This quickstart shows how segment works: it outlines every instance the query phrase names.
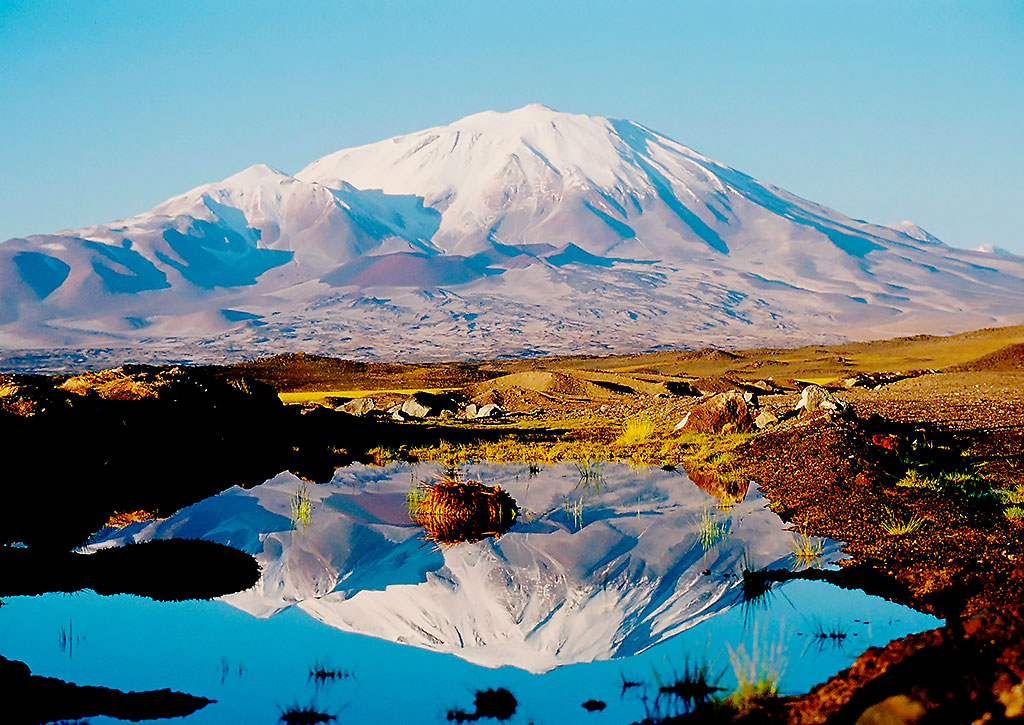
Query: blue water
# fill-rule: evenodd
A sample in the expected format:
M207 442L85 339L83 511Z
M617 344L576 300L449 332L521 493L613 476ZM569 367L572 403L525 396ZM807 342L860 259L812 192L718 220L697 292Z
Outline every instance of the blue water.
M217 700L179 723L275 723L286 707L312 705L345 721L441 722L452 707L471 710L476 690L505 686L520 702L511 722L633 722L651 714L671 714L678 704L657 691L692 663L706 663L723 688L732 688L747 659L770 666L784 693L801 693L849 665L864 649L941 624L938 620L857 591L846 591L821 582L791 581L754 604L743 604L738 588L725 588L682 632L636 647L640 652L608 660L579 662L536 673L516 666L486 667L468 661L480 654L436 651L453 646L446 642L431 650L336 628L307 613L300 601L260 617L247 613L237 601L161 603L130 596L101 597L90 592L7 598L0 610L0 654L28 663L35 674L127 690L170 688ZM578 490L567 467L548 469L538 479L517 483L511 475L502 485L538 506L521 542L512 531L499 541L469 545L499 558L546 535L569 541L591 526L590 542L609 540L615 562L632 556L633 572L676 574L683 551L662 568L638 546L624 554L622 541L635 542L663 530L679 532L693 529L693 504L707 505L716 501L676 474L657 471L640 474L625 466L605 470L606 493L587 499L580 518L567 517L564 506L543 505ZM366 485L353 486L367 471L340 471L332 489L319 489L312 532L265 531L254 540L286 542L293 536L303 552L352 540L353 525L343 499L347 494L366 504ZM695 560L696 567L736 566L728 552L754 544L739 541L747 530L772 539L760 549L777 564L788 534L756 495L720 514L737 532ZM253 511L252 496L259 500L261 525L281 528L272 515L275 487L285 491L294 482L286 475L248 492L235 490L182 513L177 526L198 522L214 503L218 510ZM670 609L666 596L653 613L625 617L626 641L659 629L649 623ZM409 483L409 467L394 467L372 486L382 497ZM382 607L421 593L432 575L418 585L405 582L398 588L381 585ZM404 545L427 551L441 568L445 558L417 537L391 537L390 558ZM343 670L346 676L322 684L310 679L309 670L317 664ZM366 506L362 506L358 524L393 533L409 523L367 522ZM334 597L342 612L355 594L338 595L339 584L332 595L309 596L323 607ZM607 703L605 711L588 713L580 705L591 698ZM608 539L607 532L623 533L643 524L643 534ZM814 636L821 630L845 632L843 641ZM502 468L486 467L470 473L500 478ZM773 516L775 528L764 534L758 522ZM618 502L630 501L636 513L624 517ZM380 566L363 555L353 568ZM552 619L573 605L558 601ZM336 541L327 535L345 525L345 535ZM566 566L575 562L578 554L566 554ZM253 541L252 531L232 534ZM623 689L624 679L642 685ZM676 583L665 578L658 591ZM445 611L426 613L444 620ZM665 540L666 551L680 542Z

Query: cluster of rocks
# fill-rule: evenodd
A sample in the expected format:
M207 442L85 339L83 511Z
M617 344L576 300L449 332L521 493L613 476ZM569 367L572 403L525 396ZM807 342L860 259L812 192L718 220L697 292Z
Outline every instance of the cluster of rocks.
M767 407L760 407L757 392L732 390L712 395L701 401L675 426L675 430L720 434L737 433L748 433L767 428L792 417L815 415L824 412L838 415L846 412L847 404L825 388L817 385L808 385L803 390L800 400L793 409L778 413Z
M384 409L377 408L377 402L371 397L356 398L340 405L337 409L355 416L365 416L386 417L399 421L433 418L440 419L451 419L456 418L468 420L487 419L500 417L505 413L497 403L478 405L459 395L451 394L439 394L420 391L413 394L403 402Z

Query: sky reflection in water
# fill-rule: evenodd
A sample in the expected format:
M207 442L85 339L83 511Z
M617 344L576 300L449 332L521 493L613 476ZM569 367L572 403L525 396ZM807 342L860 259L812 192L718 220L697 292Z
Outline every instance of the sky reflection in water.
M285 706L315 704L340 718L438 722L453 707L471 708L474 690L506 686L521 702L512 722L623 722L641 719L658 689L691 662L706 662L727 688L734 682L729 651L782 648L783 691L803 691L850 664L864 648L937 625L939 621L870 596L820 583L790 582L757 602L744 604L740 575L743 566L793 567L793 536L753 491L740 503L726 508L679 473L610 463L587 481L571 463L545 468L532 477L525 465L467 465L462 474L509 490L524 514L501 539L439 548L408 520L405 496L418 481L433 479L438 466L396 464L385 469L357 466L340 470L330 485L307 485L312 512L307 526L294 529L289 513L301 483L287 472L252 490L233 489L183 510L170 519L103 534L97 545L170 536L207 538L248 550L260 559L265 577L255 589L214 602L158 603L126 596L100 598L90 593L11 598L0 611L0 653L27 662L34 672L77 682L137 690L169 687L218 700L186 720L190 722L276 722ZM354 675L319 684L308 676L316 663ZM609 703L602 713L587 713L580 704L593 697ZM706 552L708 518L722 534ZM819 639L814 631L845 631L845 640ZM837 558L837 544L826 544L820 566ZM623 678L646 684L622 693Z

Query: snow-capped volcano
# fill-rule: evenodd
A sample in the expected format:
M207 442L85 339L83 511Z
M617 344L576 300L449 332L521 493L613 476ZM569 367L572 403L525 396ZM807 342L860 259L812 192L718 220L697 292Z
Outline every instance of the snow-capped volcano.
M889 227L857 221L743 174L632 121L560 113L534 104L508 113L483 112L443 126L329 154L291 177L261 164L188 192L131 219L67 232L0 242L0 345L9 348L69 346L146 347L158 354L187 357L183 349L202 343L201 358L298 349L354 356L443 358L551 352L608 352L699 345L779 344L914 332L946 332L1024 319L1024 258L953 249L909 221Z

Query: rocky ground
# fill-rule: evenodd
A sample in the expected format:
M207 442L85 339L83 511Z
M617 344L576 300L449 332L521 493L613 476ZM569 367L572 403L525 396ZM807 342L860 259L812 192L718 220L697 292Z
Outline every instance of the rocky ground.
M920 337L843 347L748 351L707 350L612 358L571 358L445 366L354 364L301 355L212 369L128 367L95 375L53 377L0 375L0 436L25 455L14 458L0 517L0 543L26 545L16 555L61 556L112 516L162 514L236 483L251 486L286 468L313 480L329 480L335 466L368 456L376 445L470 444L569 429L598 445L634 421L648 421L662 443L689 430L745 436L730 465L763 488L774 510L803 533L846 541L847 563L832 579L946 618L947 626L864 653L851 668L803 697L766 701L740 713L700 709L690 718L803 723L1001 722L1021 715L1024 704L1024 391L1024 328L1002 328L946 338ZM282 405L273 392L312 393L302 405ZM60 523L41 536L36 521L46 500L45 516ZM413 397L408 389L443 391Z

